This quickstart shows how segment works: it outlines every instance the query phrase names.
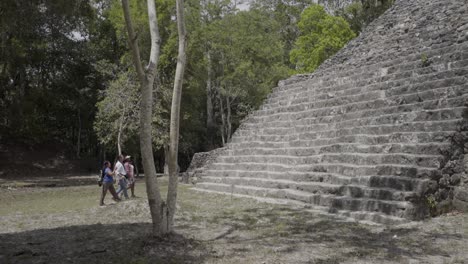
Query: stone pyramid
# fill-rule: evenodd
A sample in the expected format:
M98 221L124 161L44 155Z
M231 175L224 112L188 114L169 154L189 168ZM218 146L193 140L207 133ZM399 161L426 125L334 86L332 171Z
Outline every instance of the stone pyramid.
M232 142L219 152L212 163L202 169L196 188L209 191L282 199L304 203L315 209L344 216L384 223L398 223L427 216L430 205L427 194L438 190L444 167L450 160L454 149L460 149L453 139L456 135L467 135L461 129L466 122L466 104L468 97L468 2L464 0L397 0L394 6L367 27L365 31L312 74L296 76L280 82L261 107L246 119L232 137Z

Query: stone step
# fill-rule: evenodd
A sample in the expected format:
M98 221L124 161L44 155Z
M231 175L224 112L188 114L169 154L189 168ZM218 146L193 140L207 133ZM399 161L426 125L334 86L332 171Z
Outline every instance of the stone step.
M371 69L365 73L360 73L355 76L337 77L333 79L335 84L331 85L318 79L304 81L296 84L289 90L279 90L274 89L272 93L265 102L266 104L274 103L293 96L297 99L302 97L319 96L317 97L327 98L329 93L336 93L338 96L347 94L349 95L357 93L356 87L367 88L378 86L382 83L389 81L394 85L401 82L400 80L408 78L419 78L423 75L429 75L440 72L456 69L460 69L465 67L468 59L468 53L467 51L468 43L463 45L465 51L457 51L444 55L444 58L435 59L431 65L427 67L421 67L420 59L416 61L411 61L407 63L390 68L381 67ZM346 91L351 88L355 90Z
M286 108L278 108L276 112L265 115L253 115L246 124L266 123L280 121L298 121L306 119L331 118L335 121L339 121L369 117L369 111L370 107L376 111L376 115L371 115L374 117L382 115L392 115L404 113L409 111L413 112L426 111L441 111L450 107L463 107L468 93L468 85L463 84L447 88L442 88L443 94L435 93L431 91L424 93L416 93L406 96L400 96L384 97L379 99L346 103L340 105L316 108L314 103L309 103L300 105L290 106Z
M417 154L434 153L434 155L441 153L451 147L451 143L402 144L396 143L376 145L368 145L344 143L340 143L317 147L298 147L276 148L255 147L248 144L239 143L231 146L233 148L226 150L225 155L229 156L244 155L278 155L301 156L307 156L312 155L333 153L354 154L362 153L365 154Z
M431 16L431 20L423 25L417 25L417 29L413 28L405 28L409 32L400 33L392 32L392 28L376 29L384 33L378 34L368 34L364 33L354 40L346 47L332 58L324 62L316 71L312 77L335 76L329 72L352 70L366 68L370 65L374 66L373 68L381 68L374 65L379 62L394 59L390 64L397 65L404 62L406 57L410 60L421 59L422 54L432 57L449 52L449 51L433 53L432 52L440 47L450 47L466 40L466 35L463 39L457 30L458 24L464 20L458 17L458 21L450 21L450 19L438 20ZM459 10L456 15L465 14L467 10ZM406 24L402 20L393 25ZM414 17L414 13L411 14L405 18ZM463 4L458 3L458 7L463 8ZM372 31L373 27L366 27ZM423 16L427 16L427 14L419 14ZM435 38L429 36L439 36ZM360 44L365 42L365 46ZM393 20L389 16L388 19ZM442 5L447 7L447 4Z
M240 185L232 185L216 183L208 183L202 182L197 184L197 188L212 190L227 193L235 193L255 196L295 200L314 205L322 206L340 210L361 211L380 212L384 214L390 215L403 218L410 216L413 212L413 207L411 203L402 201L391 201L361 198L356 198L344 196L339 196L324 194L312 194L307 192L287 189L277 189L256 187Z
M427 121L420 121L404 122L405 119L414 118L439 118L446 117L442 113L426 112L421 114L413 113L412 117L409 117L410 114L404 114L391 118L391 116L385 120L383 116L374 120L383 122L377 125L366 124L361 119L359 124L351 121L347 121L324 124L312 124L308 126L298 125L287 127L268 127L261 129L240 129L235 136L246 137L258 134L266 136L286 136L291 135L292 132L299 136L317 135L333 133L336 134L341 133L341 135L348 133L355 134L364 131L374 134L385 134L397 132L430 131L444 131L448 130L452 131L456 129L463 118L459 118ZM463 110L461 107L460 110L455 110L455 112L459 112L460 115L463 115ZM392 124L381 124L384 122L392 122ZM459 113L451 113L452 115L457 116Z
M444 29L439 31L445 36L440 39L422 39L420 35L429 36L433 34L437 34L437 30L434 30L434 26L425 28L420 28L421 32L418 32L418 36L412 36L396 34L392 35L392 33L387 31L385 35L391 39L394 49L388 49L389 45L388 39L381 42L368 42L367 45L356 46L352 47L352 51L346 48L336 55L339 57L340 53L344 53L348 52L348 56L352 54L368 54L371 49L373 53L370 59L368 56L353 56L353 60L347 60L341 63L329 65L328 61L325 62L315 75L330 77L329 71L343 71L345 76L347 71L357 71L361 69L367 70L385 67L390 67L405 63L407 61L420 60L423 54L428 56L428 58L437 58L442 54L449 53L458 46L462 45L464 41L452 41L455 43L451 43L445 38L449 35L455 39L458 37L456 30L447 30L448 27L458 28L455 23L446 24ZM400 41L404 42L405 49L400 49ZM361 34L360 38L373 37L376 35L371 35L365 36ZM361 67L353 67L347 63L353 63L353 65L358 65ZM380 49L380 53L374 51ZM390 50L392 56L388 56ZM433 20L432 23L439 23ZM353 46L351 41L349 46ZM411 17L415 14L413 14L407 17ZM341 78L341 75L336 76ZM439 41L442 39L446 41Z
M375 93L374 98L366 98L367 100L354 101L349 98L342 99L340 104L327 102L328 106L323 106L312 101L308 101L300 104L279 107L269 110L264 110L260 112L254 112L249 122L254 123L260 121L264 122L281 120L296 120L304 118L304 114L307 117L320 115L324 116L340 114L345 114L359 112L368 109L370 104L378 106L382 108L380 114L393 114L403 109L408 106L420 106L413 110L434 110L446 108L449 106L463 106L463 101L457 100L461 97L466 96L468 87L466 83L448 87L441 87L426 91L412 93L399 96L381 96L377 95L382 92ZM349 118L363 117L353 115ZM285 115L289 118L280 118ZM457 82L462 80L458 78Z
M388 225L394 225L406 223L409 221L403 218L386 215L382 215L381 213L377 213L365 211L352 211L332 209L327 207L307 204L299 201L294 201L286 199L273 199L275 200L261 198L256 196L245 195L239 194L221 192L212 190L204 189L195 187L191 190L220 194L225 195L230 195L238 197L255 199L264 202L284 204L289 204L296 207L299 206L303 207L306 210L313 213L330 217L336 217L343 218L347 221L356 221L363 222L367 224L374 224L378 223Z
M322 130L332 128L373 125L392 124L399 125L399 124L424 121L441 121L461 118L465 109L464 104L468 98L468 93L453 98L425 101L417 103L394 106L386 106L384 101L374 102L366 102L375 106L372 113L369 107L365 107L365 103L352 105L355 108L340 108L318 109L309 112L309 114L306 118L303 113L290 113L286 112L260 118L250 118L249 122L245 123L240 127L240 131L256 129L304 127L311 127L309 131L317 127ZM383 104L377 108L374 104Z
M311 171L307 172L289 171L285 172L245 170L240 169L232 170L221 170L209 169L199 176L202 178L205 177L237 177L258 178L278 180L286 180L306 182L321 182L338 185L355 185L368 186L378 188L385 188L420 193L433 183L429 179L411 178L402 176L376 175L364 176L360 175L356 176L348 176L340 174L325 172L315 172Z
M434 110L423 110L419 112L407 112L399 114L386 114L373 118L366 116L362 118L350 118L350 120L344 120L327 124L317 124L311 123L316 120L301 120L294 127L296 133L311 132L326 132L341 129L339 130L361 129L365 129L375 134L380 133L388 133L393 131L391 127L397 127L402 132L410 132L420 130L428 130L432 131L437 130L441 131L448 130L453 130L453 127L462 119L463 113L463 108L460 107L448 112L446 109ZM270 129L278 129L283 127L274 127ZM271 128L264 128L262 131ZM452 129L443 129L449 127Z
M297 92L298 88L301 84L314 89L320 88L321 90L325 90L330 87L338 86L344 83L351 82L356 84L356 86L362 86L369 79L381 78L382 82L390 79L394 79L396 74L403 72L412 71L419 69L425 69L421 67L421 58L422 52L417 54L412 54L404 58L398 57L357 68L346 69L330 72L326 75L319 76L319 74L314 74L314 79L313 83L310 78L303 78L303 81L297 82L274 90L270 97L280 96L285 94L289 94ZM467 42L456 45L446 46L436 49L429 50L424 54L433 61L427 68L445 69L450 69L453 61L468 59L468 54L466 56Z
M258 135L232 138L231 142L235 143L244 142L290 142L289 146L296 147L315 147L332 144L334 140L337 143L351 143L374 144L397 143L417 143L419 138L421 143L429 143L432 141L426 137L431 136L438 137L433 141L442 142L451 137L457 130L457 126L454 126L461 123L462 119L461 119L456 123L446 129L441 131L436 129L432 130L422 130L399 132L392 132L380 134L358 129L353 133L353 129L334 130L327 133L323 132L311 133L300 133L300 134L292 132L288 135L279 136L271 135ZM432 132L420 132L422 131L430 131Z
M410 103L419 102L425 100L432 100L446 97L452 93L466 93L466 82L463 82L463 77L468 70L467 67L454 71L442 72L447 75L438 75L424 76L419 80L403 79L393 84L390 88L385 88L390 84L384 83L373 84L372 87L364 87L354 88L355 91L349 90L353 94L338 94L335 92L329 92L323 95L317 95L313 96L308 94L296 95L284 98L280 101L266 104L264 108L253 113L253 117L260 117L282 112L301 111L339 106L355 103L382 99L386 99L390 103L401 104L401 102Z
M405 132L393 133L386 135L358 134L337 137L312 139L308 140L295 140L294 137L280 141L279 138L273 138L265 136L251 137L233 137L231 143L236 144L242 142L249 143L253 147L269 146L288 147L317 147L341 143L359 143L365 145L374 145L396 143L404 144L407 143L413 144L418 143L428 143L439 142L437 143L449 142L451 138L456 131L422 132Z
M274 142L251 141L247 142L232 142L228 144L229 149L238 149L253 148L278 149L282 148L287 149L297 149L297 153L303 153L303 155L307 155L307 153L311 153L314 149L318 149L332 147L337 145L342 146L362 146L362 148L376 146L374 147L385 146L383 147L402 145L414 146L418 145L423 146L427 146L436 145L445 146L450 142L443 140L438 140L438 142L380 142L382 143L372 142L369 145L361 140L361 142L331 142L327 144L324 143L320 145L314 146L307 146L304 140L304 145L294 143L294 147L288 141Z
M291 165L298 165L324 163L328 163L332 164L339 163L349 163L357 165L368 165L389 164L412 165L431 168L439 168L444 158L442 155L431 155L393 154L369 154L347 153L330 153L328 154L321 154L305 156L275 155L249 155L227 156L219 156L216 161L222 163L229 163L234 164L242 162L267 163L275 163Z
M326 101L334 101L344 99L349 96L356 100L367 93L383 91L385 95L390 96L395 93L401 92L401 88L412 88L405 90L403 94L407 94L411 92L420 92L432 89L432 87L422 87L418 85L412 87L408 87L409 84L418 84L427 83L430 81L436 81L459 76L463 76L468 64L468 57L458 61L454 61L440 65L433 65L432 68L423 68L417 71L400 72L392 79L384 80L380 77L365 80L359 79L358 83L352 81L343 83L337 86L331 86L327 88L315 89L309 85L297 85L296 91L291 91L290 93L280 94L273 93L274 96L265 101L265 105L261 108L259 112L273 110L275 107L296 105L311 101L315 101L319 102Z
M437 168L433 168L417 166L410 166L398 164L361 165L357 165L350 163L338 163L332 164L328 163L297 165L290 165L275 163L263 163L243 162L239 162L235 164L215 162L210 166L209 170L235 170L238 168L243 168L244 170L286 172L288 171L307 172L325 172L353 177L363 175L363 176L380 175L393 175L414 178L427 178L434 179L440 177L440 172Z
M243 129L233 136L233 142L246 141L281 141L304 140L310 140L332 138L336 138L346 136L362 134L369 134L375 136L389 135L402 132L407 133L412 132L429 131L433 132L456 131L463 120L462 117L437 121L418 121L409 123L402 121L405 117L388 118L388 122L399 122L395 124L366 125L350 124L343 125L346 123L315 124L307 126L273 127L268 127L256 130L254 129L249 130ZM443 119L445 115L435 112L423 113L429 117L426 118L439 118ZM463 107L457 110L449 114L454 116L463 115ZM417 117L414 114L412 118ZM397 118L401 118L399 121ZM316 127L319 129L314 129Z
M464 43L463 39L459 39L456 30L451 31L446 29L449 27L457 28L456 23L444 24L445 32L439 31L444 37L433 39L434 38L422 39L421 36L430 36L437 33L437 30L433 30L440 25L433 24L429 28L434 31L428 32L422 27L417 30L425 32L417 36L397 35L386 35L391 33L385 31L385 36L392 40L390 45L388 40L383 43L376 42L381 46L377 46L370 42L365 45L356 46L351 49L346 48L339 52L335 57L340 57L345 52L344 58L352 57L352 60L348 60L340 61L335 64L328 61L335 61L335 58L325 61L315 75L328 75L326 71L344 71L349 69L362 68L367 68L368 65L374 65L382 61L388 61L396 58L397 60L391 62L391 65L397 65L405 62L404 58L406 57L410 60L421 59L422 54L427 54L431 57L436 57L441 54L432 52L443 47L456 46L455 42ZM364 54L368 55L372 52L372 56L352 56L355 54ZM361 35L359 38L372 37L376 35L366 36ZM404 49L401 49L401 41L403 43ZM353 47L353 41L348 45ZM360 67L352 67L357 64ZM449 42L447 37L452 38ZM449 53L449 50L442 53ZM393 44L393 48L388 47ZM389 52L393 56L388 56ZM412 13L409 17L413 17Z
M460 123L466 119L466 103L468 99L468 23L465 18L466 9L461 0L423 0L405 1L401 0L334 56L326 61L313 74L297 76L281 82L268 97L261 109L250 114L243 122L225 151L199 175L201 181L197 187L220 192L279 199L286 199L303 202L325 211L372 221L418 217L423 195L438 188L437 181L441 175L440 168L446 161L442 160ZM429 65L423 65L426 57Z
M367 71L381 68L382 69L393 66L397 68L399 64L403 64L407 61L419 61L420 67L422 67L421 61L423 56L427 56L431 61L439 58L443 54L452 52L457 50L454 43L449 44L449 43L426 44L418 43L421 45L415 46L410 46L404 53L396 52L392 58L385 58L387 52L383 52L380 56L373 56L374 60L363 62L352 61L354 63L363 64L360 68ZM323 76L328 76L328 78L341 71L345 71L349 68L355 68L350 65L335 65L335 67L328 69L324 72L322 69L327 67L327 61L309 77L309 80L313 78L319 78ZM467 40L466 38L458 42L459 46L463 46ZM394 64L390 65L379 64L382 62L386 63L389 62ZM449 49L441 53L440 50L445 48ZM326 78L324 78L322 82L327 83ZM342 76L338 74L336 78L340 78ZM379 65L371 67L367 65ZM394 61L389 60L396 58ZM429 45L432 49L428 49ZM349 74L345 74L345 76L349 76ZM458 50L464 50L462 48Z
M270 179L241 177L225 177L203 176L199 182L212 183L218 183L230 185L238 185L258 187L268 188L287 189L297 190L312 193L316 193L331 194L339 196L347 196L357 198L366 198L386 200L406 201L415 198L417 195L413 192L401 191L389 188L374 188L366 186L356 185L339 185L322 182L311 182L284 180Z
M395 101L388 99L383 99L353 103L335 107L312 109L301 111L286 111L261 117L251 117L244 127L248 128L257 127L262 123L262 127L278 127L274 123L282 122L289 123L293 122L298 125L323 124L327 122L345 122L349 123L358 120L362 122L367 122L381 119L399 119L406 116L410 118L405 120L401 120L401 122L421 121L426 120L432 121L442 120L438 116L432 117L426 115L432 112L450 116L458 113L451 114L451 111L460 111L459 109L464 107L468 94L468 85L463 89L467 89L463 94L458 93L448 96L435 96L433 100L425 100L415 99L415 102L408 103L404 98L400 97ZM418 119L412 119L410 115L419 114ZM375 113L374 115L370 112L371 106Z

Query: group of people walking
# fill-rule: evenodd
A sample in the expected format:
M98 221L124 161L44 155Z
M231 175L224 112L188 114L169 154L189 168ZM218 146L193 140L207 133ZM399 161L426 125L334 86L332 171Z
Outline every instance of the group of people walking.
M129 199L127 190L130 189L132 198L136 197L135 194L135 188L136 178L134 172L134 166L130 156L119 155L113 170L112 165L109 161L105 161L103 165L102 178L102 192L100 202L101 206L105 205L104 202L105 197L108 191L112 194L114 201L121 201L123 196L125 199ZM117 192L114 187L114 183L118 183L118 187Z

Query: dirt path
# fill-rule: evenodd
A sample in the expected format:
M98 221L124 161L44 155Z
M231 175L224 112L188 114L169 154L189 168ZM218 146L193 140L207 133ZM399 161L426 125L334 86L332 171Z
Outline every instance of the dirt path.
M99 189L96 185L75 187L0 189L0 263L468 263L468 214L448 215L426 221L390 227L366 225L318 215L299 208L283 205L264 203L249 199L197 192L184 185L180 187L177 219L176 219L178 235L162 241L149 238L150 218L145 198L138 198L115 204L107 201L108 205L102 208L97 205ZM139 183L136 195L144 196L144 185Z

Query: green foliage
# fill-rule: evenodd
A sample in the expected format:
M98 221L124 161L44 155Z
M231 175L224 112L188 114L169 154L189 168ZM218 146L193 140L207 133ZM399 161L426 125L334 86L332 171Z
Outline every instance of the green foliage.
M112 57L120 51L117 45L111 45L113 30L99 17L98 12L88 0L80 0L71 2L48 0L41 1L35 0L26 2L6 0L0 2L1 23L0 32L1 44L0 57L0 110L3 114L0 123L0 133L4 141L23 142L32 145L48 141L59 141L64 147L73 146L81 152L93 152L96 142L92 132L92 126L98 90L102 88L101 78L92 65L96 60ZM91 40L99 39L103 37L100 43L91 44ZM105 47L105 51L100 48Z
M343 7L336 9L334 13L339 16L343 17L350 25L352 30L357 34L359 34L365 26L366 26L382 14L389 8L394 4L394 0L362 0L358 1L355 1L352 3ZM334 0L328 0L331 1L336 1Z
M101 94L101 100L97 102L97 109L96 118L94 124L94 129L101 144L105 145L109 149L116 149L117 140L119 131L121 128L121 140L127 153L131 149L138 154L140 118L140 104L141 100L140 87L136 79L135 73L130 71L120 72L108 83L107 87ZM152 135L154 148L161 148L168 140L167 132L168 126L167 120L163 118L166 110L162 108L160 101L154 102L153 119L153 128ZM113 68L116 70L114 65L103 61L98 63L99 69L104 73Z
M140 89L136 75L127 69L133 64L129 49L125 47L125 51L112 63L102 63L99 67L99 73L110 77L105 90L100 97L100 101L95 105L98 109L94 125L94 129L99 140L103 144L109 149L116 150L118 132L121 123L123 124L122 135L123 150L126 152L139 153L139 129ZM156 4L158 11L158 22L162 43L161 53L154 95L152 136L154 149L161 149L168 141L168 116L169 109L173 75L175 64L172 59L172 55L176 53L177 36L171 31L176 30L174 21L170 21L175 7L175 2L166 0L158 0ZM146 1L129 0L132 21L137 34L142 60L148 60L151 47ZM121 3L117 0L112 0L109 7L105 11L107 19L115 30L118 44L128 48L125 25Z
M294 68L296 66L290 63L289 54L294 47L294 43L300 34L297 24L300 19L300 16L304 9L317 2L314 0L280 0L282 1L274 0L255 0L250 7L262 10L278 23L279 27L278 30L283 46L283 53L284 59L283 63L290 68Z
M349 24L352 30L357 34L359 34L362 30L362 29L366 24L367 19L366 18L364 12L363 7L361 2L354 2L342 9L336 11L336 15L343 17Z
M354 32L350 29L349 25L343 18L332 16L327 14L322 6L318 5L312 5L304 11L298 24L298 26L301 32L301 36L296 40L296 46L290 53L291 62L296 65L296 71L300 73L305 72L313 72L320 64L339 50L350 40L355 37Z
M79 0L75 1L33 0L25 4L17 0L0 1L1 24L0 33L0 112L0 141L12 140L35 144L50 140L83 153L95 156L100 142L109 150L115 149L119 120L124 120L123 145L125 151L139 152L138 130L139 124L139 87L134 73L130 71L132 60L128 49L125 26L120 0ZM394 0L358 1L344 7L345 0L324 0L319 2L346 20L331 16L315 5L302 12L315 0L254 0L249 11L238 11L234 2L227 0L187 0L185 9L188 35L188 62L182 97L179 161L188 162L194 152L207 150L206 141L207 97L213 101L215 129L220 130L222 114L228 115L227 102L230 108L232 131L247 114L258 107L277 82L288 75L288 70L293 68L301 72L314 70L321 62L333 54L354 36L348 28L356 32L391 5ZM153 144L160 159L162 146L167 142L169 113L177 54L177 30L175 18L175 0L156 0L161 41L161 51L154 94L155 110L153 116ZM148 60L150 49L146 1L130 0L131 12L143 60ZM221 139L218 131L217 142L213 145L220 145ZM208 81L212 90L207 92Z
M254 10L246 12L240 12L234 15L229 15L214 25L214 34L212 42L212 49L217 53L222 72L219 73L218 81L222 89L222 93L236 98L238 97L243 98L242 102L256 108L276 84L276 82L287 75L287 70L285 66L282 62L282 56L283 46L278 34L276 32L279 26L276 22L260 11Z
M111 80L106 90L103 91L103 99L96 104L98 109L94 126L96 133L101 143L110 147L117 143L117 135L121 125L123 136L122 141L125 141L127 138L138 135L137 133L139 125L139 105L140 97L138 89L138 84L133 81L133 77L129 72L125 72L118 75L116 79Z
M382 14L389 8L394 4L395 0L361 0L363 9L365 23L366 25L370 23Z
M139 43L142 60L147 60L149 57L151 42L150 36L146 1L131 0L129 1L130 9L130 13L133 24ZM175 13L175 1L167 0L156 0L158 25L162 43L160 64L166 63L164 58L165 54L164 50L172 47L174 43L170 42L172 38L177 37L176 33L175 22L171 18ZM108 18L115 29L120 44L128 48L127 41L127 35L121 2L120 0L112 0L108 13ZM126 54L121 59L121 64L128 64L132 63L130 52L127 50ZM165 68L164 66L159 68ZM159 72L161 75L162 71Z
M276 84L278 80L287 76L287 67L284 63L284 46L279 33L280 25L266 11L257 9L239 12L231 7L229 1L208 1L198 5L194 3L188 7L194 12L186 18L193 23L188 23L189 41L189 58L187 68L186 92L198 97L189 99L188 106L196 107L198 119L197 125L202 126L197 130L204 133L199 135L197 142L205 143L206 131L206 101L209 96L214 104L214 114L219 132L222 128L221 115L227 115L227 100L230 104L232 125L234 129L245 116L253 109L257 108L266 96ZM211 91L207 92L207 82L211 83ZM189 129L195 128L193 122ZM218 145L222 142L219 135ZM210 71L212 76L207 76ZM191 116L196 115L192 111Z
M426 204L429 210L430 215L432 216L436 216L437 214L437 200L434 194L429 194L425 196L426 200Z
M422 67L426 67L430 66L431 62L426 53L422 53L421 56L421 63Z

